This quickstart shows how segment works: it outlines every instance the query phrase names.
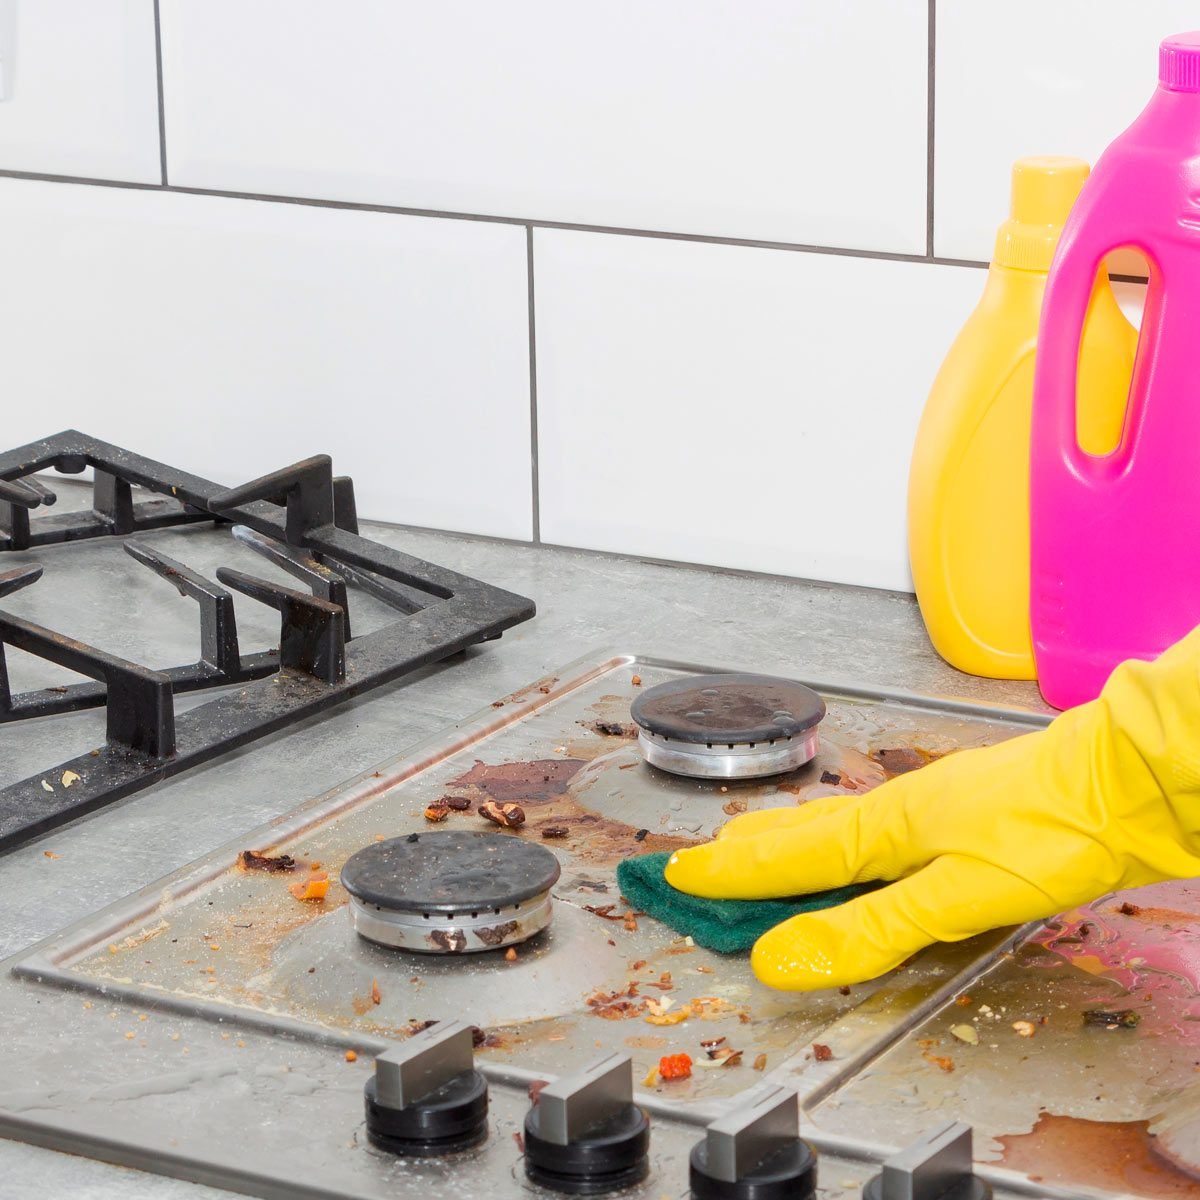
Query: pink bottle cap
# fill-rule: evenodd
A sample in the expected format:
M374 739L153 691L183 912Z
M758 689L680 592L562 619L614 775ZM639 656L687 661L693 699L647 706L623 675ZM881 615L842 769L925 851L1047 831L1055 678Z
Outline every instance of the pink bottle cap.
M1200 32L1189 32L1172 36L1162 41L1159 54L1159 80L1162 85L1171 90L1183 92L1200 92Z

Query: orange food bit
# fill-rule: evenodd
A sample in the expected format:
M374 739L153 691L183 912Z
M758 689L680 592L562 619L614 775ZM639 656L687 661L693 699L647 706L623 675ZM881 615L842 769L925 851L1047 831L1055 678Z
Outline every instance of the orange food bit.
M298 900L307 902L323 900L327 894L330 886L327 872L320 871L312 874L306 879L290 884L288 889L292 896Z
M688 1079L692 1073L692 1059L685 1053L676 1054L664 1056L660 1059L658 1067L659 1076L664 1080Z
M346 1061L351 1063L356 1061L358 1057L357 1053L352 1049L346 1051L344 1056Z

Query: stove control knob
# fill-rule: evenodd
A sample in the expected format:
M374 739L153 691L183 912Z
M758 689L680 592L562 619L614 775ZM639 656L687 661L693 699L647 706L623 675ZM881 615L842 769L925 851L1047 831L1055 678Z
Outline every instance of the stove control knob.
M402 1156L430 1157L457 1152L477 1145L487 1138L488 1088L483 1075L475 1069L471 1027L458 1022L441 1022L377 1057L375 1073L364 1088L368 1139L377 1147Z
M526 1175L535 1184L567 1194L592 1195L623 1189L641 1181L648 1174L649 1118L633 1101L632 1059L626 1055L610 1054L575 1074L563 1077L543 1088L526 1116L524 1131Z
M796 1091L773 1087L752 1104L739 1108L708 1126L705 1138L692 1149L690 1160L690 1193L694 1200L811 1200L816 1191L817 1171L815 1154L799 1135L800 1109Z
M992 1200L992 1186L973 1174L972 1128L963 1122L951 1122L936 1129L884 1162L881 1173L869 1180L863 1189L864 1200Z

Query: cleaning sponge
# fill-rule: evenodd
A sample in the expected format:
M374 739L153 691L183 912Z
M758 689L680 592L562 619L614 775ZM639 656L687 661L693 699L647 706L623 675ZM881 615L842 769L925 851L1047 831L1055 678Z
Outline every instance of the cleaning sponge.
M876 883L853 885L789 899L752 901L704 899L678 891L665 881L664 872L670 854L661 852L625 859L617 865L617 880L622 894L640 911L683 934L689 935L701 946L725 954L749 950L761 935L792 916L837 906L880 885Z

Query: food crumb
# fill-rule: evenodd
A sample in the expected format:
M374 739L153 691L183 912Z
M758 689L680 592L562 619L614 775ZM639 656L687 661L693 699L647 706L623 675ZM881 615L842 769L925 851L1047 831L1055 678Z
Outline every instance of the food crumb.
M834 1058L833 1052L828 1045L813 1042L812 1047L815 1060L819 1062L829 1061Z
M1083 1018L1085 1024L1102 1026L1108 1029L1115 1029L1119 1028L1130 1029L1136 1028L1140 1022L1141 1018L1140 1014L1131 1009L1107 1011L1107 1010L1092 1009L1084 1011Z
M949 1073L955 1071L955 1064L951 1058L947 1056L934 1055L926 1051L922 1057L931 1063L935 1065L944 1072Z
M214 942L209 944L208 948L212 951L220 951L220 945Z
M766 1053L760 1053L755 1058L753 1062L753 1069L760 1072L765 1070L768 1061Z
M967 994L960 994L955 1000L956 1006L963 1007L969 1007L973 1002L972 997Z
M370 996L373 1005L378 1006L381 1002L382 996L378 980L373 978L371 987Z
M45 858L52 859L58 859L60 856L56 853L46 849L43 853Z
M950 1033L958 1040L967 1044L974 1045L979 1045L979 1038L977 1030L973 1025L965 1024L951 1026Z
M1026 1038L1030 1038L1034 1036L1036 1031L1036 1027L1032 1022L1025 1020L1020 1020L1013 1023L1012 1027L1019 1036Z
M518 805L511 802L500 804L493 800L486 800L477 810L479 815L491 822L504 828L514 828L524 823L526 816L524 810Z
M326 872L320 871L312 874L306 879L290 884L288 889L291 895L296 899L303 902L322 902L327 895L330 884Z
M506 961L513 962L517 961L518 955L515 947L509 947L506 951L504 956Z
M126 1040L132 1040L135 1036L135 1031L129 1031L124 1034Z
M344 1054L345 1061L352 1063L356 1061L358 1057L357 1053L353 1049L349 1049Z
M661 1057L658 1066L658 1072L663 1081L688 1079L692 1073L692 1060L685 1052Z
M240 853L238 861L240 866L246 870L258 870L270 873L279 872L288 872L294 870L296 864L292 856L283 854L273 856L264 854L251 850L244 850Z
M848 996L851 994L851 990L849 986L842 985L844 986L839 987L839 993L843 996Z
M642 1081L642 1086L647 1087L655 1087L659 1081L659 1071L657 1067L652 1067Z
M427 806L424 810L424 816L425 820L431 823L438 823L446 820L449 814L450 810L449 806L440 802L436 802Z
M642 680L640 675L634 675L631 680L632 686L637 687L642 686Z
M1141 907L1127 901L1121 904L1118 910L1121 914L1131 916L1138 915L1141 911Z

